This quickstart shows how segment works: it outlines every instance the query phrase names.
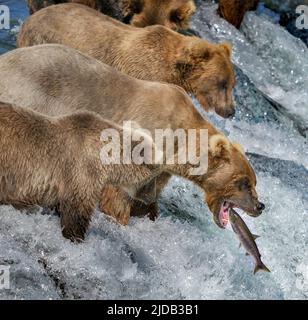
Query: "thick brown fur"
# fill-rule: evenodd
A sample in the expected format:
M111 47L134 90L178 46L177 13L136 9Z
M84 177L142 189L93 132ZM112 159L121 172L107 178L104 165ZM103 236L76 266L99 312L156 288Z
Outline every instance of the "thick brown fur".
M181 165L173 167L164 167L164 173L157 177L157 197L169 179L171 174L177 174L191 180L203 189L206 195L206 200L217 224L219 225L218 216L219 207L224 200L231 198L236 203L248 203L246 211L256 216L260 213L256 208L258 202L257 195L255 191L256 179L254 172L244 154L236 147L229 142L226 138L197 112L190 97L180 87L163 83L143 81L127 76L100 62L73 49L58 45L43 45L33 47L18 49L1 56L0 61L0 73L2 77L0 84L0 100L18 104L50 116L56 116L68 114L84 109L98 113L102 116L119 124L128 120L136 122L140 127L148 130L153 134L156 129L206 129L210 138L209 147L210 148L207 174L192 176L187 173L192 166ZM109 189L102 198L104 212L113 216L122 223L127 223L131 212L131 204L119 193L115 193ZM145 208L145 213L149 212L153 218L157 215L157 204ZM243 178L249 182L248 187L240 189ZM133 208L137 209L138 205L134 204ZM110 211L106 210L107 205Z
M66 45L81 51L129 75L139 79L172 83L180 86L190 93L194 94L206 111L213 109L223 117L233 116L235 109L232 92L235 84L235 77L231 59L231 46L225 43L214 45L202 39L195 37L186 37L162 26L152 26L145 28L135 28L124 24L87 7L73 4L64 4L46 8L33 15L24 23L18 38L18 48L46 43L56 43Z
M28 0L28 4L30 15L41 9L53 4L68 3L75 3L82 4L97 10L114 18L138 27L142 27L159 24L174 30L181 30L189 28L189 21L196 8L193 0Z
M218 13L226 20L237 28L240 28L243 19L246 12L251 10L255 10L256 9L259 2L259 0L220 0L219 3Z
M86 111L56 118L48 117L28 109L24 109L0 102L0 145L1 149L0 160L0 204L10 204L18 208L26 208L37 205L44 207L55 208L60 212L62 232L65 237L75 241L83 240L93 212L100 199L104 186L109 184L129 191L129 196L134 196L135 192L154 177L157 171L155 166L128 164L102 164L100 151L105 143L100 139L102 131L106 129L116 130L123 137L122 129L109 121L102 119L99 115Z

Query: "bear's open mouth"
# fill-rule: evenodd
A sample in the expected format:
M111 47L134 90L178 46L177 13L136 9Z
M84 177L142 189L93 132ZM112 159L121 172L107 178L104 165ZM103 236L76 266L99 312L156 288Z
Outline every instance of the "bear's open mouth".
M231 203L227 201L223 201L223 203L221 205L219 213L219 221L222 227L225 228L227 225L229 221L229 210L234 207L234 204Z

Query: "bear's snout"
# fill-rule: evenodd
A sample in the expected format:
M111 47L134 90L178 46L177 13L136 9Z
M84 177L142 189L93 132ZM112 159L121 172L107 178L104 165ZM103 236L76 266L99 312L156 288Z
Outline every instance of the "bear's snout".
M263 204L263 203L258 201L257 205L256 206L256 210L260 215L262 213L265 208L265 204Z
M235 113L235 108L233 107L230 108L225 111L225 118L230 118L234 117Z

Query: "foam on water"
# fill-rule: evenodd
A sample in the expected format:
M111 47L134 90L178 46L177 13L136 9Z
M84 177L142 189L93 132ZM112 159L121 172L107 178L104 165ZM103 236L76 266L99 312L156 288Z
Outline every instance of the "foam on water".
M258 243L264 262L271 270L270 274L260 272L254 276L252 259L245 256L243 249L238 249L238 241L233 232L220 230L212 221L211 215L202 201L201 194L187 182L175 177L167 187L161 200L161 204L164 214L154 223L146 219L133 218L127 227L118 226L99 213L95 214L86 242L77 246L62 238L58 216L35 214L28 215L19 212L10 207L1 207L1 224L0 228L1 240L1 259L10 260L13 279L27 278L27 274L37 275L30 278L31 286L25 286L23 280L13 284L13 289L5 292L0 291L0 297L29 298L87 298L91 299L104 298L169 299L291 299L308 297L308 283L307 272L308 265L307 244L307 204L297 192L282 184L280 180L263 173L258 178L258 187L261 198L268 206L262 217L255 219L243 216L253 232L261 236ZM164 206L170 205L170 200L183 209L170 215L170 210Z
M256 123L256 124L243 121L227 121L221 120L217 126L224 130L230 139L239 143L244 147L245 151L260 154L285 160L291 160L306 167L308 170L308 152L307 139L300 136L297 132L291 131L285 131L280 127L266 123Z
M246 117L242 114L239 119L228 120L218 117L214 114L204 112L198 102L194 99L195 106L199 112L213 124L227 135L230 140L241 144L246 152L251 152L276 158L286 160L290 160L302 165L308 170L308 143L307 138L303 137L293 128L287 128L283 125L278 125L273 122L267 121L262 121L255 123L253 121L249 121L250 117Z

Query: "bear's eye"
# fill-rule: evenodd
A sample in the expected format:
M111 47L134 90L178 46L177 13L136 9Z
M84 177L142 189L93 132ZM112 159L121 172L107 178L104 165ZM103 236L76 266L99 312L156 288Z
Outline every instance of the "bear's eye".
M248 178L243 178L245 179L241 179L239 182L239 189L242 190L247 190L251 188L250 183Z
M172 12L171 10L170 17L170 21L174 22L175 23L179 23L183 20L177 11L178 10L173 10Z

